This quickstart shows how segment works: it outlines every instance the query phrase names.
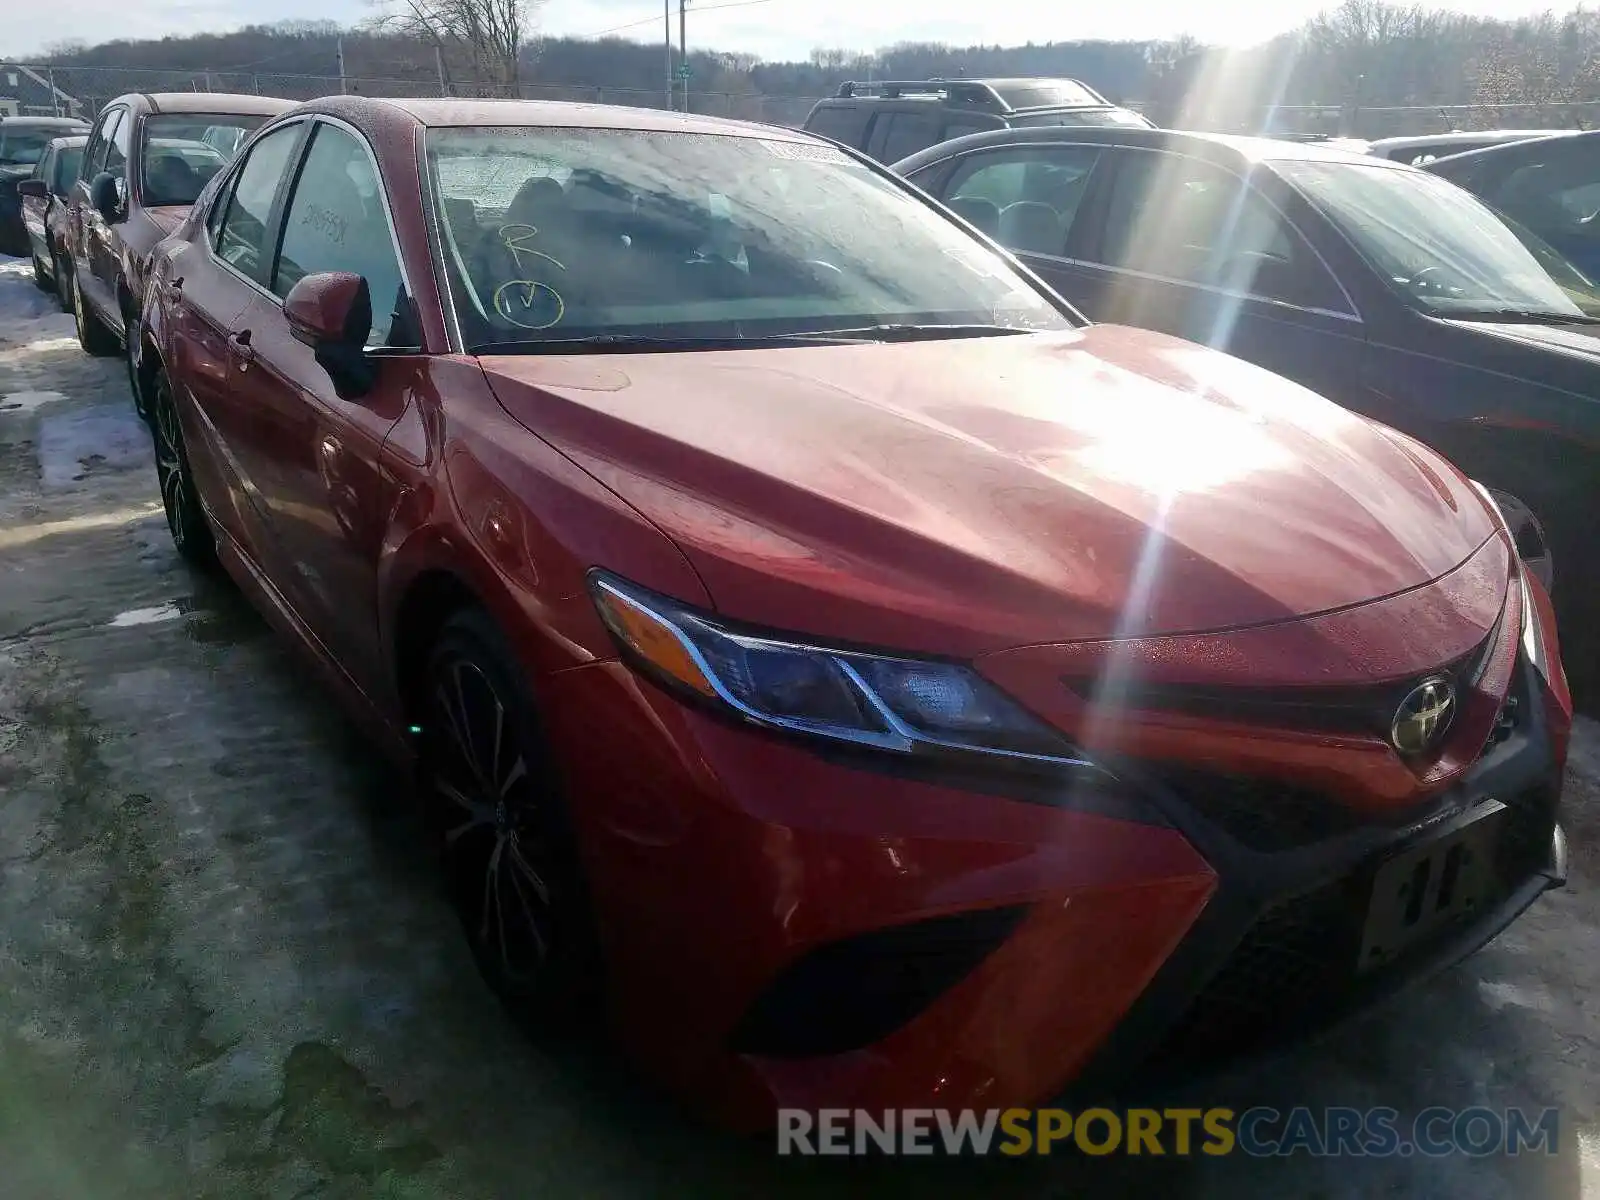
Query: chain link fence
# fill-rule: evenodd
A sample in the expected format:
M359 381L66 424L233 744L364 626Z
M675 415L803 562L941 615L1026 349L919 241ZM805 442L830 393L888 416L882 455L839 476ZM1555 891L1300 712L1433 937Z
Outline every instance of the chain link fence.
M115 96L133 91L152 92L192 91L255 94L302 101L342 92L361 95L410 98L464 95L579 102L660 109L669 107L665 83L653 90L590 86L529 83L506 86L442 82L434 73L419 73L408 76L349 76L264 72L165 70L24 64L65 96L59 102L63 115L91 116ZM689 110L699 114L799 127L815 102L813 97L690 91Z

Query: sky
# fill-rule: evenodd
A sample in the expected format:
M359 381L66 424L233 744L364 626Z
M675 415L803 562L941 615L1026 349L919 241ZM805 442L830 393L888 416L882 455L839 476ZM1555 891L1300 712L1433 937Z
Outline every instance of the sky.
M1136 0L1081 7L1015 0L1007 5L987 5L978 0L738 0L691 0L688 21L690 46L753 53L769 60L803 58L819 45L867 50L905 40L1000 44L1091 38L1124 39L1172 37L1187 32L1211 43L1250 44L1294 27L1334 0L1237 0L1208 8L1189 0ZM221 30L289 18L333 19L347 24L363 20L375 12L370 0L50 0L27 6L27 21L0 25L0 54L36 59L51 44L74 38L91 42ZM540 16L540 30L549 35L587 36L643 21L617 35L654 42L662 33L662 0L546 0ZM1574 5L1546 0L1453 0L1440 6L1480 15L1509 17Z

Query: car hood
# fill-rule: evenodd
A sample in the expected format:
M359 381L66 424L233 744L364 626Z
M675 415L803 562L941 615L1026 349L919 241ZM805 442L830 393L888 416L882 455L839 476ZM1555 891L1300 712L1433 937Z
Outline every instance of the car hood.
M585 356L501 356L481 360L499 400L516 419L584 466L673 538L700 573L719 610L741 620L830 638L952 653L977 653L1009 645L1245 627L1346 607L1420 586L1457 567L1493 533L1491 516L1468 482L1432 453L1275 375L1215 351L1146 331L1099 325L1070 333L853 346Z

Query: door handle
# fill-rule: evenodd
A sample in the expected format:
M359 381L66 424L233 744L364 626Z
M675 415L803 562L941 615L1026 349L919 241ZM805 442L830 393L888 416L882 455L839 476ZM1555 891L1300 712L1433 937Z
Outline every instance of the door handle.
M255 356L252 346L252 335L250 329L242 329L231 334L230 338L232 349L241 371L247 370Z

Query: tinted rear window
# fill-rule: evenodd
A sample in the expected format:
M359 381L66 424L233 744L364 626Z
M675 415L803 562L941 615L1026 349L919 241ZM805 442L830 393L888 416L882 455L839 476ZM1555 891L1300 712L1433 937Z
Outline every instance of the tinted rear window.
M831 105L814 109L805 125L805 130L848 144L855 148L861 148L869 115L863 107L854 105Z

